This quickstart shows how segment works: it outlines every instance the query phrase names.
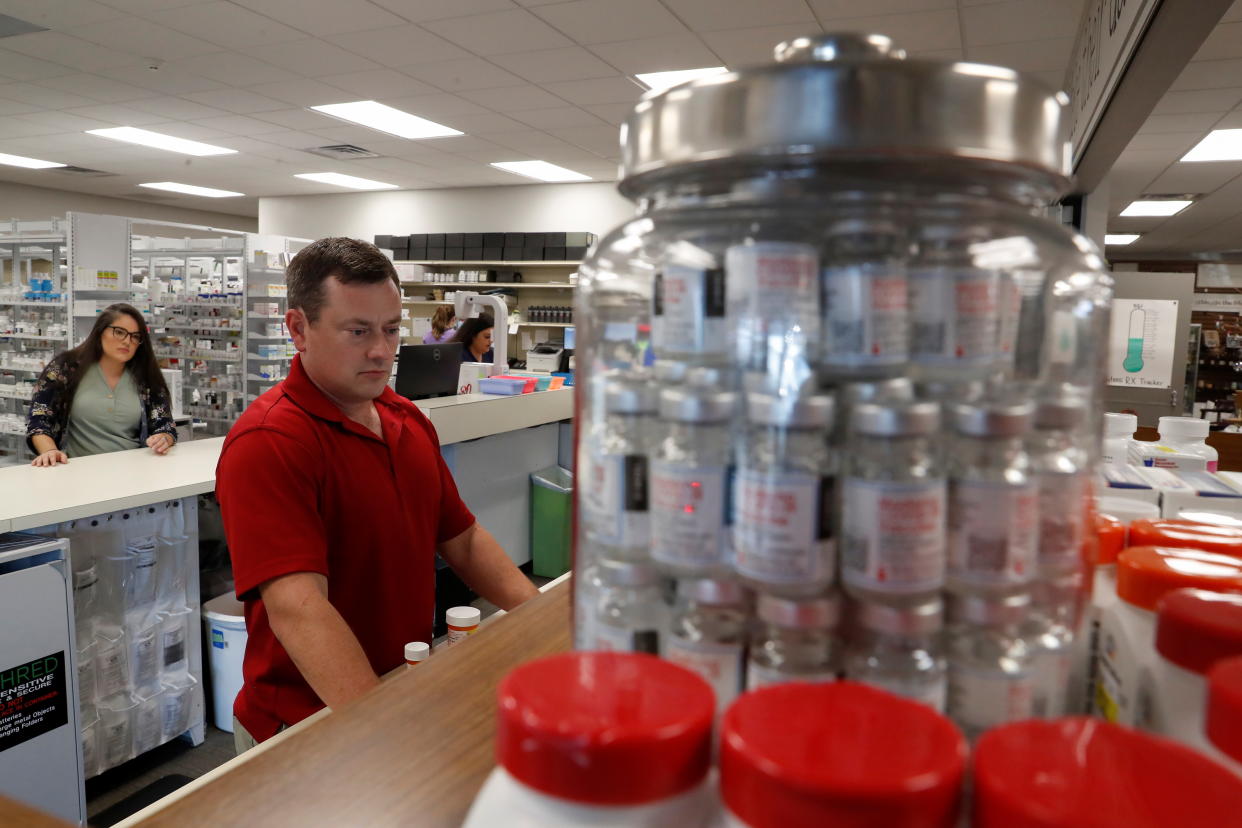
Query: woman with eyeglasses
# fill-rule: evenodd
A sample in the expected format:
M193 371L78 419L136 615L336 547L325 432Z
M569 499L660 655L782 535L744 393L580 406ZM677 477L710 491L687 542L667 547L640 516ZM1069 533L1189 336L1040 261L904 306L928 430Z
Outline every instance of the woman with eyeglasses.
M172 420L169 392L155 356L143 315L130 304L116 303L103 310L86 339L75 348L59 354L49 362L36 383L27 422L27 441L36 455L32 466L50 466L68 462L70 458L147 446L162 456L176 443L177 433Z

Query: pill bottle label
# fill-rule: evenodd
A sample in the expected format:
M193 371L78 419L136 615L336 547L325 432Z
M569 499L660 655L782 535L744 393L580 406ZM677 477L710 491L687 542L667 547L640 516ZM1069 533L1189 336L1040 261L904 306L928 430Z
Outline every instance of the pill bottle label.
M844 482L842 516L842 572L846 585L877 591L901 594L937 590L943 585L945 566L945 486L943 480L926 483L894 483L848 478Z
M747 666L746 675L746 687L748 691L771 685L795 681L811 683L831 683L838 679L837 674L833 671L808 672L804 673L788 673L750 661Z
M1027 672L1013 674L972 669L949 663L949 714L968 734L975 733L1010 722L1030 718L1033 714L1035 683L1033 673Z
M741 691L744 650L743 645L702 641L693 641L677 636L669 636L666 642L664 656L667 660L680 665L698 674L711 685L715 693L718 711L722 710L734 700Z
M776 584L789 584L830 580L835 567L835 545L831 537L831 524L833 487L831 478L819 478L809 474L784 472L774 473L743 470L737 474L734 496L734 551L737 571L750 578Z
M1071 662L1069 651L1042 649L1033 653L1032 668L1035 680L1032 714L1040 718L1056 718L1067 714L1067 701Z
M594 649L606 651L629 652L639 652L658 655L659 649L659 631L651 628L640 628L636 629L608 624L597 620L592 626L594 634Z
M910 274L910 298L912 339L911 350L915 361L964 364L992 363L998 344L999 312L1000 300L998 275L992 271L968 269L932 269Z
M825 348L824 362L831 365L886 365L903 363L909 356L909 291L905 273L899 269L878 270L866 265L824 269L823 273L825 326L824 335Z
M727 302L724 270L719 268L706 269L667 263L654 278L652 305L652 344L660 355L722 355L730 343L727 333Z
M1084 535L1086 481L1082 474L1044 474L1039 476L1039 549L1038 560L1041 565L1059 567L1079 565Z
M950 486L949 551L949 569L955 579L972 584L987 585L1023 584L1033 578L1038 549L1039 495L1035 485L1015 486L976 482L955 482Z
M589 480L591 484L584 489L584 502L588 512L590 530L596 542L611 546L629 548L646 548L649 543L650 530L648 506L648 461L644 455L599 455L592 457Z
M883 677L860 677L852 679L862 683L885 690L898 696L925 704L940 713L945 713L947 701L947 678L941 673L930 679L914 680L905 680Z
M447 644L453 644L462 641L474 634L477 630L477 625L464 628L458 628L450 626L447 629Z
M651 554L655 560L668 564L695 565L723 562L726 506L727 474L723 467L688 468L664 461L653 461L651 465Z

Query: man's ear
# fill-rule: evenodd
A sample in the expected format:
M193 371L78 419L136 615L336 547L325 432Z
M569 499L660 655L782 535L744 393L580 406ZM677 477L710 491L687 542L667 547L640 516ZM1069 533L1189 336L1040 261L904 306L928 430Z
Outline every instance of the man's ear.
M300 353L305 351L305 345L308 329L311 324L302 310L298 308L290 308L285 314L285 323L296 350Z

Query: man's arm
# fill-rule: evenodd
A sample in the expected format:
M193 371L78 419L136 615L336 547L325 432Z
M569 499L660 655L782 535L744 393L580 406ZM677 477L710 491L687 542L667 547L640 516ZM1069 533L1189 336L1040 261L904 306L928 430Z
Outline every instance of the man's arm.
M258 587L273 632L310 686L328 707L335 709L357 698L380 683L356 637L327 596L327 580L322 574L308 572L297 572L271 579Z
M500 608L507 611L538 594L538 590L513 563L493 535L476 522L459 535L439 545L437 552L474 591Z

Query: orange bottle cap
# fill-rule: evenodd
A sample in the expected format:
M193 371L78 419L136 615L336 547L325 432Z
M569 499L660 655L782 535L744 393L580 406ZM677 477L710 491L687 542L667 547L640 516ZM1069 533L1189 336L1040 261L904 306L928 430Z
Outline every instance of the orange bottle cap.
M1217 592L1242 593L1242 559L1195 549L1141 546L1125 549L1117 558L1117 595L1128 603L1145 610L1154 612L1160 599L1170 591L1183 588L1197 588Z
M1242 528L1202 523L1178 519L1145 519L1133 521L1129 529L1129 543L1134 546L1157 546L1194 548L1242 558Z
M1103 514L1097 514L1095 523L1096 533L1098 541L1098 552L1097 565L1115 564L1118 556L1125 547L1126 537L1126 528L1124 523L1112 516Z

